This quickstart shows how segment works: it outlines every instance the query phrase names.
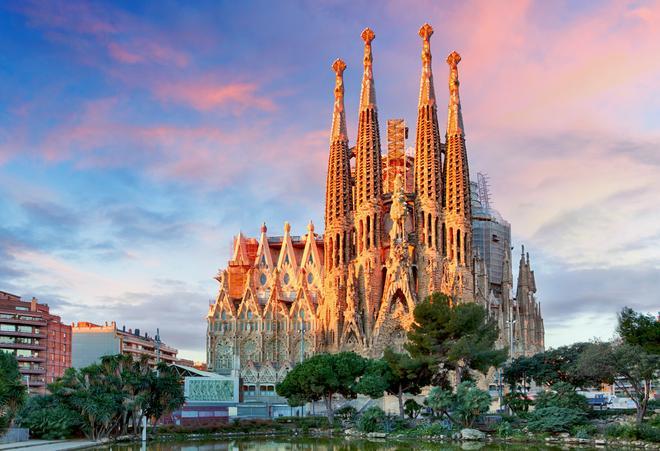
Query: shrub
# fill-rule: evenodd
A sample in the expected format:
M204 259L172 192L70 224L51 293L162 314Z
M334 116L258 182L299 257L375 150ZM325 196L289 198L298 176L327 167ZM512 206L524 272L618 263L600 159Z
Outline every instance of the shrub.
M514 414L519 415L525 413L529 411L529 407L533 404L532 400L524 394L519 392L511 392L504 395L504 402L511 410Z
M589 439L598 432L598 428L595 426L590 424L581 425L575 426L571 429L571 436L582 439Z
M404 404L404 413L409 416L409 418L413 419L417 418L423 407L423 406L418 403L413 399L407 399Z
M546 407L534 410L529 416L528 427L531 432L548 432L552 433L565 432L569 432L573 427L586 423L586 413L580 410L558 407Z
M655 443L660 443L660 428L651 424L647 423L643 423L638 426L639 433L639 437L643 440L648 441Z
M434 436L447 436L451 434L453 430L450 424L448 424L445 422L437 422L433 423L420 425L414 428L404 431L406 435L415 437Z
M498 425L496 429L496 433L498 437L504 438L509 437L514 434L514 429L511 423L507 421L503 421L498 424Z
M363 412L363 413L359 418L356 425L357 429L361 432L367 433L372 432L382 432L384 429L384 424L386 417L386 415L384 411L378 407L371 407Z
M70 438L76 435L83 423L82 419L79 413L70 409L63 405L57 403L49 394L48 396L37 396L30 398L19 414L18 421L21 427L30 428L30 436L49 440Z
M357 414L357 410L352 405L348 405L336 410L334 413L336 418L346 421L353 421Z
M605 435L610 438L619 438L629 440L643 440L658 443L660 442L660 429L651 422L646 422L639 425L629 423L621 424L615 424L608 426L605 431Z
M588 412L591 410L588 404L586 397L577 393L572 385L561 382L552 386L552 389L541 393L536 397L535 406L538 409L542 408L555 407L571 409L576 410L580 410L584 412Z

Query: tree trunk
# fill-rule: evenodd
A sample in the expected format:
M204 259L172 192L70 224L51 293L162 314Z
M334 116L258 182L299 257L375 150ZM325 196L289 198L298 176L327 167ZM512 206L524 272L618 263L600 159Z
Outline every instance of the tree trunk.
M636 420L637 426L641 424L645 415L648 406L648 402L650 394L650 381L644 381L644 391L640 401L637 405L637 413Z
M400 417L401 419L405 419L404 405L403 400L403 392L401 387L399 384L399 390L397 394L398 401L399 407L399 411Z
M327 417L330 424L332 426L334 419L334 413L332 407L332 394L330 394L325 397L326 411Z
M463 369L459 362L456 368L455 372L456 380L456 386L457 386L461 383L462 377L462 373Z

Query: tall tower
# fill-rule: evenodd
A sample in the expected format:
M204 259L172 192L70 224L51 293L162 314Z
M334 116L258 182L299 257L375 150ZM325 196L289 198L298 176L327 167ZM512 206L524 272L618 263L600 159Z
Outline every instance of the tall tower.
M356 245L356 260L358 283L359 311L363 317L365 333L369 339L374 321L374 317L379 307L382 286L381 262L382 200L382 177L380 140L377 109L372 67L372 42L376 35L371 29L367 28L360 34L365 43L364 54L364 70L362 81L359 110L356 150L355 226L357 230Z
M437 106L432 75L430 41L434 29L427 22L419 29L419 34L422 39L422 70L418 106L415 165L416 219L416 233L418 242L417 263L419 277L418 286L418 299L422 299L440 288L442 265L442 240L441 236L442 220L442 185L440 164L441 160L441 142L437 114Z
M472 252L471 201L468 164L463 123L459 93L458 64L461 60L460 55L454 51L448 56L447 61L450 69L449 74L449 101L446 140L446 153L443 170L444 176L444 196L443 200L445 217L444 226L444 234L446 254L446 266L443 276L443 291L455 300L472 301L474 297L472 269Z
M352 208L350 172L350 160L344 104L344 90L343 75L346 65L341 59L337 59L332 66L336 76L334 92L334 104L330 144L330 150L327 175L325 215L324 255L325 265L325 274L324 283L326 295L320 314L326 335L325 339L331 349L335 347L340 336L342 303L345 298L347 267L351 257Z

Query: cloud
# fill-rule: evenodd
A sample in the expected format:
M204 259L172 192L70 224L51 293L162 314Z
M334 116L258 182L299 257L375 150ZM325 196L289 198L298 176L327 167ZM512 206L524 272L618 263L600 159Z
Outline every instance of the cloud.
M660 267L650 267L645 265L625 266L615 266L608 268L586 269L577 269L561 266L555 271L550 271L537 260L535 267L538 287L546 329L546 342L555 347L577 341L589 340L595 337L609 340L614 334L618 313L625 305L638 311L656 314L658 309L657 293L660 292Z
M259 88L258 84L241 82L233 83L192 80L183 82L168 82L156 85L154 89L156 97L164 101L172 101L182 103L202 111L206 111L219 108L230 109L237 114L243 113L248 109L273 112L276 108L272 99L258 93Z

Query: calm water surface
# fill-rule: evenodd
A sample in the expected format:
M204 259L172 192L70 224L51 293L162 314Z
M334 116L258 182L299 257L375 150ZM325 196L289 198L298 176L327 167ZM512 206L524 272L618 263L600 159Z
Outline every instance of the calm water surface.
M226 450L230 451L255 450L291 450L332 451L349 450L353 451L364 450L403 450L449 450L518 451L528 450L535 451L542 451L561 450L561 447L551 446L521 445L489 445L478 443L466 443L462 445L454 445L411 440L407 441L381 441L357 439L331 438L281 438L268 438L242 439L218 441L196 441L156 443L151 441L145 448L137 444L125 444L94 448L98 450L113 451L138 451L142 450L165 451L205 451ZM586 451L594 448L579 448Z

